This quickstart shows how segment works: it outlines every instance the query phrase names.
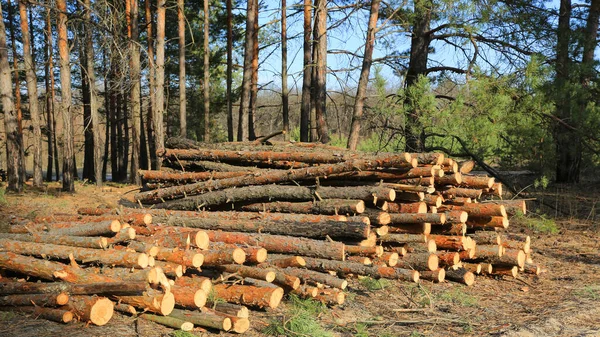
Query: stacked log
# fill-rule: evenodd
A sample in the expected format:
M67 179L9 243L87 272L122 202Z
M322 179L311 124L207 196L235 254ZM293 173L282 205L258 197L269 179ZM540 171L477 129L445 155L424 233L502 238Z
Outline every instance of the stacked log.
M5 303L26 303L12 296L26 296L54 310L44 315L64 321L71 317L101 325L111 317L92 319L92 303L111 303L115 310L133 313L146 312L141 318L179 329L189 329L194 326L241 333L249 328L248 307L259 310L277 308L286 292L335 305L344 303L348 277L361 276L417 282L421 279L436 282L450 281L472 285L476 275L502 277L518 272L539 273L540 268L531 261L530 237L504 234L511 215L525 211L524 201L481 200L502 189L492 178L470 175L468 165L458 166L456 162L438 153L369 155L328 147L299 145L249 146L243 143L226 143L221 147L174 139L167 142L173 147L157 151L170 171L140 171L145 190L134 196L141 208L82 208L75 214L46 215L13 224L9 233L0 235L0 269L43 281L46 287L28 285L20 287L13 280L0 284L0 295L6 297ZM59 305L56 300L57 292L77 299L77 305ZM112 286L123 282L135 282L136 288ZM89 283L105 285L86 292Z

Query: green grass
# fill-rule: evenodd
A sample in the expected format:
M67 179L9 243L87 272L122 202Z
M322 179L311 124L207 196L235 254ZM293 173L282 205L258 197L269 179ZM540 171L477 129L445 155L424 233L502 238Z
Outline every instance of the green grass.
M194 334L189 332L180 330L176 330L169 335L172 337L196 337L198 336Z
M359 282L367 289L370 291L382 290L391 285L389 281L385 279L374 279L370 277L363 277L365 278L361 278Z
M289 296L291 307L283 317L271 320L269 326L263 329L262 333L273 336L300 336L323 337L331 337L334 335L321 326L318 320L319 316L327 312L327 308L323 303L310 299L302 299L292 294Z
M537 232L548 234L558 234L559 230L558 226L554 219L542 214L543 215L529 216L518 215L513 218L513 221L520 223Z
M586 286L579 290L574 293L578 296L594 300L599 300L600 298L600 285L588 285L590 286Z
M4 188L0 188L0 205L4 206L8 204L7 199L6 201L5 190Z
M460 305L469 307L477 305L477 298L464 292L459 288L454 288L454 289L443 292L439 295L439 299L445 301Z
M207 296L207 303L209 303L213 306L219 303L224 303L225 301L217 296L217 294L215 290L211 288L211 289L208 295Z
M14 312L6 311L0 311L0 321L7 321L13 319L16 315Z

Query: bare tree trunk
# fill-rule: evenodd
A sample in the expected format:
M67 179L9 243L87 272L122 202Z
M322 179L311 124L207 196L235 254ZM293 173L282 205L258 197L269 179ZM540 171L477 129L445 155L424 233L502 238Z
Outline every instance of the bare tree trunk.
M210 142L210 121L209 117L210 111L210 76L209 59L210 55L209 42L209 0L204 0L204 61L204 83L203 87L204 101L204 142Z
M79 51L80 69L83 110L84 142L84 161L82 178L92 181L94 180L94 154L93 156L94 147L93 128L91 118L91 103L90 105L91 95L89 83L89 79L87 76L88 63L85 43L78 43ZM85 32L85 23L81 21L81 26L78 28Z
M249 127L249 117L250 101L252 78L252 59L253 41L254 17L255 13L254 8L254 0L247 0L247 7L246 34L245 39L244 62L243 77L241 89L240 106L239 113L237 139L239 141L245 141L249 139L248 129Z
M140 54L138 40L139 40L138 19L139 15L138 0L127 0L130 1L130 30L131 34L130 45L130 67L131 89L130 93L131 107L132 133L132 153L130 171L130 175L133 183L137 185L141 185L141 180L137 172L140 167L140 159L141 109L141 97L140 68Z
M56 133L57 133L55 107L56 97L54 72L53 43L52 35L51 14L50 7L47 11L46 21L47 31L46 37L48 42L48 70L50 90L50 99L49 112L51 115L51 122L53 153L54 168L56 181L60 181L60 173L59 158L58 145Z
M67 17L66 0L56 0L58 12L58 22L57 26L58 34L58 43L60 58L61 99L61 108L63 119L63 133L64 137L63 156L63 185L62 190L68 192L74 192L74 177L73 173L74 167L74 136L73 117L71 109L71 71L70 67L67 28Z
M114 52L111 51L110 59L109 63L110 65L108 86L109 98L110 129L110 150L111 172L111 180L114 181L118 180L119 169L118 162L118 138L117 131L118 127L117 114L117 93L115 87L116 69L114 57Z
M186 83L185 54L185 23L184 0L177 0L178 25L179 43L179 108L180 130L180 137L187 138L187 129L186 106L187 101L186 98Z
M284 136L285 140L289 140L289 93L287 83L287 29L286 6L287 8L286 0L281 0L281 26L282 60L282 97L283 125L283 131L285 132Z
M252 41L253 39L252 48L252 63L251 90L249 107L248 114L249 112L248 121L248 138L252 140L256 139L255 126L255 122L257 106L258 82L258 66L259 68L258 59L259 55L258 36L259 25L258 24L258 0L254 0L253 9L254 14L252 20L253 18Z
M164 148L164 128L163 124L164 104L164 82L165 78L164 73L165 51L165 23L166 9L165 0L157 0L157 35L156 58L156 92L156 100L154 120L155 144L156 151ZM157 158L156 163L156 168L160 169L161 165L161 161Z
M52 39L51 35L52 33L50 21L50 8L46 8L46 31L44 35L45 37L45 59L44 76L45 80L46 102L47 142L48 146L47 157L47 164L46 181L52 181L53 169L54 145L53 139L54 135L53 120L53 109L54 101L53 88L51 88L50 79L51 73L53 70L52 63L52 45L51 43Z
M43 186L42 165L42 140L40 122L40 114L37 87L37 76L34 67L32 55L32 50L30 38L26 4L23 0L19 0L19 10L21 27L23 44L23 51L24 63L26 74L26 79L29 97L29 109L33 131L33 155L34 159L33 170L33 185L37 187Z
M226 0L227 22L227 76L227 86L226 90L227 110L227 119L228 141L232 142L234 139L233 115L232 92L232 76L233 62L232 58L233 42L232 21L233 17L232 12L232 0Z
M311 31L312 33L311 25L312 19L311 10L312 4L311 0L304 0L304 32L303 55L303 81L302 92L301 107L300 130L300 141L304 142L308 142L310 132L309 128L310 124L311 98L312 61L311 46Z
M326 85L327 63L327 0L317 0L317 13L315 16L315 21L316 31L318 35L316 53L316 82L314 86L316 89L316 115L315 113L319 141L323 143L329 143L330 141L326 119L326 108L327 94Z
M124 119L123 115L122 84L118 83L118 87L114 89L113 95L115 96L115 111L116 139L116 151L117 155L116 160L116 167L117 171L113 175L113 181L122 181L124 158L124 134L123 125ZM122 77L122 71L119 65L119 61L116 61L117 65L114 65L116 72L113 83L119 82Z
M155 95L156 91L155 80L154 44L153 20L151 6L151 0L145 0L145 16L147 29L148 69L149 97L147 116L147 137L149 156L149 165L152 169L156 169L157 162L156 149L155 144L156 144L154 128L154 115L156 108L156 102Z
M112 127L113 123L111 118L110 89L110 84L109 77L110 72L108 64L106 54L108 49L103 49L102 58L103 69L104 79L104 103L106 120L104 144L104 155L102 165L102 181L107 181L107 169L109 154L109 144L112 145L112 140L110 139Z
M361 123L363 116L364 103L366 96L370 70L372 62L372 57L374 46L375 36L379 10L381 0L372 0L366 40L362 67L357 90L357 94L355 100L353 116L347 146L350 150L356 150L360 134Z
M18 132L16 111L13 99L11 75L11 69L8 60L8 56L6 38L6 29L4 23L4 17L2 11L1 2L0 4L0 89L1 101L4 114L4 120L6 135L7 165L7 179L8 181L7 190L18 192L22 191L24 182L21 178L20 174L23 163L20 153L22 148L22 135Z
M123 119L122 117L124 136L122 145L123 147L123 164L121 168L121 181L127 181L127 172L129 162L130 140L129 116L128 101L128 92L129 86L125 86L127 87L123 87L120 95L122 103Z
M405 87L408 88L416 84L420 76L426 76L429 47L431 41L430 34L428 34L431 18L432 4L432 0L416 0L414 3L414 20L411 44L409 66L407 71ZM423 128L420 122L420 113L415 106L416 104L411 97L407 97L405 104L409 107L408 116L406 116L405 134L406 142L405 150L408 152L424 152Z
M311 71L311 75L310 116L310 142L318 142L317 123L316 113L317 89L318 91L317 82L317 75L316 71L317 63L318 35L316 22L317 18L317 9L316 5L318 0L315 0L315 5L313 9L314 13L314 21L313 25L312 30L313 37L311 41L312 43L311 58L312 56Z
M21 83L19 75L19 60L18 58L15 31L13 25L13 20L14 16L12 12L13 10L10 1L8 1L8 17L9 29L11 37L11 43L13 55L13 69L15 88L15 98L17 118L17 127L20 138L21 145L19 148L19 153L21 164L19 167L19 171L20 179L24 182L27 180L26 175L26 166L24 150L23 137L22 117L21 100Z

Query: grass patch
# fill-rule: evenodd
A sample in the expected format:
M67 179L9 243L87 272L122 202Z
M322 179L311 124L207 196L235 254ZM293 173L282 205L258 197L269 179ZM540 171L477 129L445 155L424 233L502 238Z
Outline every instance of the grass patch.
M196 337L198 336L194 334L187 331L177 330L170 334L171 337Z
M0 311L0 321L7 321L13 319L16 315L14 312L6 311Z
M476 306L478 302L474 296L465 293L459 288L455 288L444 292L439 295L439 299L456 304L469 307L472 306Z
M367 290L371 291L382 290L391 285L391 284L388 280L384 279L376 279L369 277L364 277L359 280L359 281Z
M591 286L586 286L579 290L574 293L578 296L594 300L599 300L600 298L600 286L598 285L589 285Z
M300 336L323 337L331 337L334 335L322 327L318 321L319 316L327 312L327 308L323 303L310 299L301 299L295 295L291 294L289 298L292 308L286 312L284 316L279 319L272 319L269 326L263 329L262 333L273 336Z
M6 199L5 190L4 188L0 188L0 205L5 206L9 203L7 201Z
M214 307L216 304L226 302L221 298L219 298L216 292L212 287L208 295L207 296L207 303L211 303L209 304Z
M517 214L512 220L515 221L537 232L548 234L558 234L559 230L558 226L555 220L543 214L534 216L525 216L521 214Z

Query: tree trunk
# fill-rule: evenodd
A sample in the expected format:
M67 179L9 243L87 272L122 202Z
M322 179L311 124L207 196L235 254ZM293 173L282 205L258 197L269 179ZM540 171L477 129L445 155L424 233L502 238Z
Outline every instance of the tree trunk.
M22 134L18 133L17 112L14 104L12 92L11 69L8 60L8 55L6 41L6 32L1 4L0 5L0 92L2 99L2 106L4 114L4 123L6 135L7 167L7 179L8 181L7 190L18 192L22 191L24 183L22 179L21 172L23 165L22 157L20 155L23 146L22 141Z
M130 66L131 88L130 94L131 106L132 134L132 151L130 173L132 182L137 185L141 185L141 180L137 172L140 167L140 154L141 146L140 142L141 138L140 135L142 132L141 125L141 103L140 64L139 35L138 22L139 15L138 0L126 0L131 1L130 10L131 17L130 32L131 30L130 51Z
M58 42L60 58L61 101L61 107L63 119L63 137L64 141L63 152L63 183L62 190L68 192L74 192L74 177L73 173L74 169L74 132L72 108L71 77L71 73L67 31L67 15L66 0L57 0L56 3L58 11L58 22L57 26L58 34Z
M311 95L312 64L311 41L311 31L312 33L311 24L312 20L311 16L312 0L304 0L303 12L304 14L304 31L303 54L303 80L301 105L300 128L300 142L309 142L310 128Z
M252 80L252 55L254 40L253 41L254 17L255 13L254 8L254 0L248 0L247 3L246 33L245 37L244 60L243 76L241 88L240 105L238 121L237 141L245 141L249 140L249 136L248 132L249 128L249 115Z
M256 140L255 125L255 121L257 110L258 82L258 69L259 65L258 60L259 55L258 36L259 25L258 24L258 9L259 4L258 0L254 0L253 9L254 13L253 13L252 46L252 59L251 64L252 68L251 73L251 87L250 100L248 114L249 114L248 121L248 136L250 140Z
M34 160L33 167L33 185L37 187L43 186L42 165L42 139L40 123L40 113L37 88L37 77L35 69L34 62L32 55L32 41L30 41L29 27L27 13L27 6L24 0L19 0L19 10L23 43L23 53L29 99L29 110L33 131L33 144L32 142Z
M203 87L204 117L204 135L203 139L205 143L210 141L210 81L210 75L209 60L210 56L209 37L209 0L204 0L204 38L203 45L204 49L203 72L204 77L203 80Z
M315 115L317 127L318 141L325 144L330 142L326 119L327 111L326 113L327 91L326 87L327 65L327 0L316 0L315 31L318 34L315 36L316 44L316 62L315 67L316 81L313 85L315 92L316 111Z
M232 84L233 58L232 54L233 50L233 29L232 22L233 18L232 9L232 0L226 0L227 22L227 65L226 74L227 78L226 91L227 117L227 125L228 141L231 142L234 140L233 111Z
M178 28L179 61L179 110L180 132L180 137L187 138L187 127L186 106L187 102L186 97L186 83L185 54L185 25L184 0L177 0Z
M287 83L287 27L286 0L282 0L281 5L281 26L282 60L281 69L282 67L282 98L283 124L284 138L286 141L290 139L289 132L289 93Z
M147 114L147 137L149 156L149 166L153 169L157 169L156 145L156 141L155 139L156 135L154 131L155 125L156 97L155 72L154 49L153 20L151 6L151 0L145 0L145 16L147 28L147 40L148 70L149 96Z
M165 0L157 0L157 34L156 67L155 71L156 79L155 88L156 86L155 107L154 119L155 145L156 150L164 148L164 135L163 118L165 106L164 91L165 71L164 67L165 59L165 25L166 7ZM157 159L156 164L157 169L159 169L161 165L161 161Z
M90 105L91 95L88 74L87 75L88 69L87 51L84 49L87 47L86 43L79 43L78 47L81 82L81 87L83 111L84 139L84 159L82 177L84 180L94 181L94 149L93 126L91 119L91 103ZM85 25L83 21L79 28L84 32L86 23Z
M47 152L47 164L46 181L52 181L53 169L53 158L58 154L53 151L55 145L53 141L54 133L55 131L53 127L54 113L53 109L54 103L54 93L51 77L53 78L53 66L52 55L53 51L51 42L52 40L51 35L52 33L50 19L50 8L47 8L46 13L46 30L44 34L45 40L45 61L44 71L46 100L46 123L47 133L46 131L48 149Z
M372 62L372 57L375 39L375 34L377 30L377 23L380 4L380 0L373 0L371 3L371 7L364 53L361 73L359 79L352 120L347 146L350 150L356 150L360 134L361 123L363 118L364 102L366 98L366 95L369 78L369 74Z
M428 33L431 19L432 4L431 0L415 0L414 5L414 19L412 30L411 44L409 64L406 76L405 88L407 89L416 84L420 76L426 76L429 47L431 41ZM417 97L406 97L405 104L410 108L406 117L405 132L406 144L404 149L408 152L424 152L424 140L421 135L423 131L420 121L420 113L416 106Z

